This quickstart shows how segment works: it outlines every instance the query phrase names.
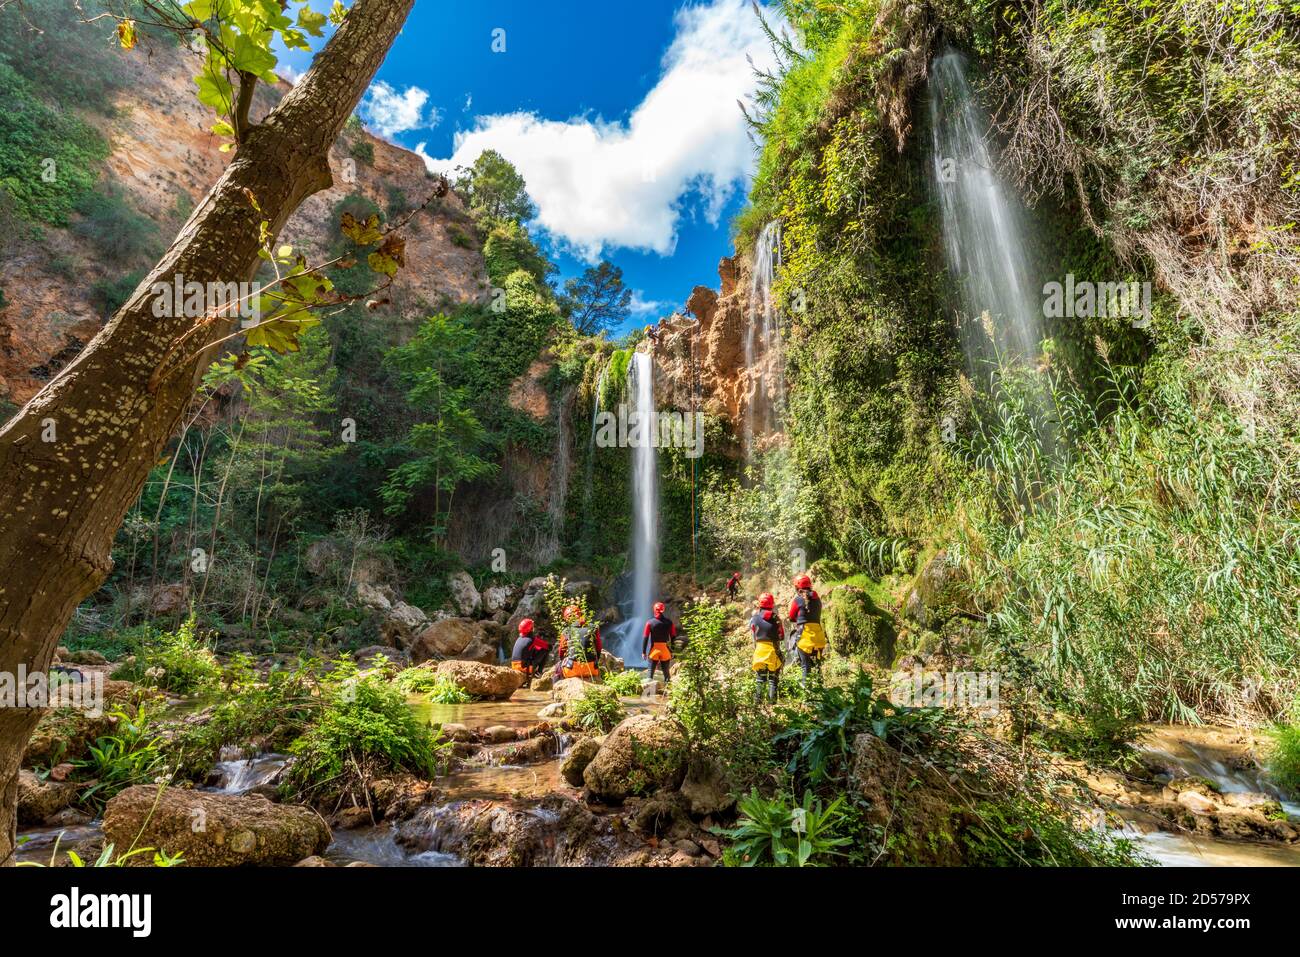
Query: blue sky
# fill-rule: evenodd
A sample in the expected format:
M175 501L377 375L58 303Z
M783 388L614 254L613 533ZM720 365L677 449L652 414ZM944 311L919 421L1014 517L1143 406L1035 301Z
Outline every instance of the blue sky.
M445 169L470 162L485 148L497 148L523 172L540 213L533 232L568 278L603 257L622 267L640 311L631 322L643 323L681 306L695 284L717 285L717 259L730 253L730 222L743 203L755 157L736 100L753 90L753 74L745 55L764 66L771 57L748 0L638 0L614 4L606 0L462 0L456 3L419 0L359 110L371 131L424 155L431 169ZM307 58L291 53L283 62L301 71Z

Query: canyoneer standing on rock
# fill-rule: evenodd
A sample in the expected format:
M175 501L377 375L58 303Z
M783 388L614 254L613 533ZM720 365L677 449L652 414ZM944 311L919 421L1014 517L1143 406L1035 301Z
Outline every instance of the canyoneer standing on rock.
M822 661L827 642L821 621L822 613L822 602L817 592L813 590L811 578L806 574L801 574L794 579L796 594L789 607L787 616L792 625L790 636L790 649L797 653L802 673L803 684L807 687L810 671L816 669L820 678Z
M525 678L525 685L530 684L533 677L541 671L550 650L550 643L536 631L534 620L526 618L519 623L518 630L519 635L513 647L511 665L514 670L522 672Z
M658 666L662 671L665 688L670 680L671 643L677 636L676 624L666 616L666 605L662 602L657 602L653 609L654 615L644 624L642 654L650 663L649 680L653 681Z
M587 626L585 615L578 605L570 605L564 609L562 623L556 647L557 661L555 672L557 678L573 678L593 679L599 676L599 660L604 648L598 626Z
M759 599L757 608L750 622L750 629L755 643L752 664L756 679L754 700L756 704L761 703L765 696L768 702L777 701L780 675L784 662L781 652L781 645L784 635L782 623L775 611L775 597L769 593L764 593Z

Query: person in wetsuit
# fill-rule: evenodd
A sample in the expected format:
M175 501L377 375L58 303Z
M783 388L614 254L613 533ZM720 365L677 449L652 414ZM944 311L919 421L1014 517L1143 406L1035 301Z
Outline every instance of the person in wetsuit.
M649 679L653 681L657 667L662 670L665 687L670 679L670 662L672 658L671 642L677 637L676 624L666 616L664 602L659 602L654 605L654 616L644 625L642 653L650 662Z
M820 678L822 661L827 643L822 623L822 601L813 587L810 576L802 574L793 581L797 591L789 607L787 616L792 625L790 636L791 650L797 652L803 683L807 685L810 672L815 668Z
M556 648L557 658L556 679L575 677L591 679L599 676L599 661L604 648L598 626L588 626L584 615L578 606L570 605L563 610L563 622Z
M550 643L537 632L534 621L528 617L519 622L518 631L519 636L513 646L511 665L513 669L522 672L525 677L525 684L529 683L534 675L540 673L550 649Z
M764 698L771 703L777 700L780 675L784 662L781 652L781 643L784 637L783 625L775 612L775 598L771 593L760 595L757 608L750 622L750 629L754 639L754 652L752 664L756 679L754 702L759 704Z
M737 598L740 581L740 572L736 571L727 581L726 588L728 600L733 601Z

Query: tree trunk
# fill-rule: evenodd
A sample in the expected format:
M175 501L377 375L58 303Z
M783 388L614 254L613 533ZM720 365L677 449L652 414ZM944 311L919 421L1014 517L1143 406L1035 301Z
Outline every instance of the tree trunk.
M215 323L186 344L189 359L151 393L149 380L176 340L194 326L197 319L180 316L155 318L149 289L155 282L250 282L258 269L259 223L265 219L276 233L306 197L332 184L327 155L404 23L415 0L358 0L302 79L262 123L252 128L221 178L200 204L157 266L83 352L0 431L0 671L16 677L20 665L30 674L47 672L57 641L78 604L100 585L113 567L110 553L114 535L192 399L198 378L219 350L212 344L232 330L234 321ZM17 771L40 709L0 707L0 865L14 862ZM251 191L263 212L252 209L244 191Z

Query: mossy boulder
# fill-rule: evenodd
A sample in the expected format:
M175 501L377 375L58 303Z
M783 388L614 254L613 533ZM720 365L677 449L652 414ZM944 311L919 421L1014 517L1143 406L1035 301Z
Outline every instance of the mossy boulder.
M878 608L866 590L855 586L845 585L832 588L825 606L824 621L830 643L841 654L869 659L886 666L891 663L895 653L896 632L891 618Z
M154 786L132 786L108 801L103 818L104 839L118 848L151 847L183 856L187 866L286 866L324 852L331 840L330 830L318 814L305 807L276 804L259 795L233 795L175 788L162 789ZM151 864L151 855L137 855L130 863Z
M943 624L968 606L968 577L961 565L952 561L947 551L938 551L923 567L914 580L904 608L907 616L926 628L938 631Z
M685 741L683 729L674 719L647 714L636 714L625 719L608 735L595 756L583 771L583 782L594 797L613 803L619 803L631 795L644 794L663 788L676 788L681 784L685 771Z

